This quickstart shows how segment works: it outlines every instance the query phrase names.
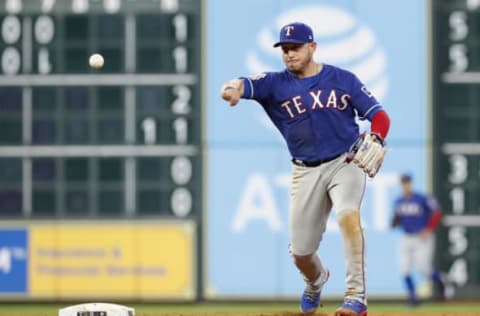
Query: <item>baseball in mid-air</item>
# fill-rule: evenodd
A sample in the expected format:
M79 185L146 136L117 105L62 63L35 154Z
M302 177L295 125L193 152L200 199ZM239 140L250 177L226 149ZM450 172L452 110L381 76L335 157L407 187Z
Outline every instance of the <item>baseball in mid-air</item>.
M104 59L102 55L98 54L92 54L89 59L89 66L95 69L99 69L103 67L104 63Z

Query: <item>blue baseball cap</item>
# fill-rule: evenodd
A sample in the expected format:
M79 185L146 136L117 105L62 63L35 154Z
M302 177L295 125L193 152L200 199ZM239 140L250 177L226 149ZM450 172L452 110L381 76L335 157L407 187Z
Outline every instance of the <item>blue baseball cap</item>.
M272 46L277 47L285 43L301 44L310 43L314 41L313 32L311 28L307 25L303 23L299 22L295 22L286 25L281 28L280 33L280 41L276 43Z
M407 182L411 182L412 180L412 175L408 173L405 173L401 175L400 180L403 183Z

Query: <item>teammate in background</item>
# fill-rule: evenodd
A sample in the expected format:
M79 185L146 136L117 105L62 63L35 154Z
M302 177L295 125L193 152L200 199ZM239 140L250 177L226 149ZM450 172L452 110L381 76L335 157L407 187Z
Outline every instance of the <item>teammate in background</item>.
M440 274L433 266L434 238L434 231L440 223L442 216L437 201L432 197L412 191L412 177L408 174L403 174L400 179L403 192L401 196L396 200L394 208L394 215L392 221L392 227L400 226L404 233L401 242L400 250L401 262L400 267L408 293L408 303L413 306L418 304L418 299L416 294L414 281L412 275L414 266L428 280L432 280L441 294L441 298L445 300L445 287Z
M301 298L300 307L303 313L313 313L319 305L322 288L329 278L329 271L322 263L317 253L322 236L326 228L327 219L333 206L343 239L344 257L346 264L346 291L343 305L335 311L335 316L363 316L367 314L367 306L365 266L365 242L361 225L359 212L366 181L365 173L372 177L377 173L385 155L384 141L390 126L389 117L379 103L354 74L346 70L327 64L314 62L313 57L317 47L311 28L303 23L296 22L285 25L280 31L280 40L273 47L281 46L281 52L286 69L278 72L267 72L251 77L242 77L228 81L221 87L221 96L232 106L237 104L240 98L256 100L260 104L286 141L292 160L292 175L289 217L290 252L307 285ZM357 115L361 119L368 119L371 123L371 133L361 136L355 119Z

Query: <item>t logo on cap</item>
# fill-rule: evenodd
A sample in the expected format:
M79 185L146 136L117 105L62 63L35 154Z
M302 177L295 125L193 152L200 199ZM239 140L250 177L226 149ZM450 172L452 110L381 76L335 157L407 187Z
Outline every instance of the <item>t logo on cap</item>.
M291 29L292 31L294 28L294 26L290 25L286 26L285 27L286 31L285 35L288 36L290 36Z
M295 22L286 25L281 28L280 35L280 41L274 44L274 47L277 47L285 43L301 44L313 42L313 32L311 28L307 25L303 23L299 22Z

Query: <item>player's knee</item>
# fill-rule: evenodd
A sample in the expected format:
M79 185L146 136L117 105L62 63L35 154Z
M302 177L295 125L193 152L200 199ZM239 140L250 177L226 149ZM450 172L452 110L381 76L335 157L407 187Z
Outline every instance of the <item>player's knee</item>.
M312 234L309 236L303 233L303 234L292 234L292 238L291 243L289 246L289 251L291 255L303 256L307 256L315 253L318 249L322 236L315 236Z
M356 232L361 230L360 214L359 210L355 209L348 209L337 212L337 221L342 232Z

